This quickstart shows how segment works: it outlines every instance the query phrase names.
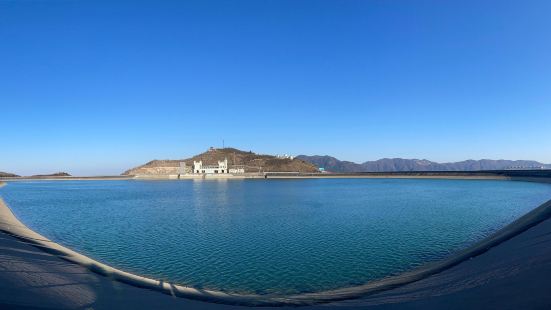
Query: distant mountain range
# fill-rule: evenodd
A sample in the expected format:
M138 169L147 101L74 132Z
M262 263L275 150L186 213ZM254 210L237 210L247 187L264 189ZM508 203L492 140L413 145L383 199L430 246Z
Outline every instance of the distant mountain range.
M34 175L30 177L36 178L51 177L67 177L72 176L69 173L65 172L56 172L58 173L46 174Z
M457 162L443 163L439 163L423 159L386 158L373 161L367 161L363 163L356 163L348 161L342 161L330 156L315 156L299 155L296 158L309 162L327 171L344 173L353 172L389 172L412 171L466 171L489 170L518 169L538 169L547 168L551 169L551 165L529 160L491 160L487 159L477 160L469 160Z
M67 177L71 176L71 175L65 172L58 172L56 173L49 174L35 175L29 176L26 178L37 178L56 177ZM12 173L2 172L0 170L0 177L8 178L12 178L19 177L21 176Z
M12 173L2 172L1 172L0 170L0 177L18 177L20 176Z

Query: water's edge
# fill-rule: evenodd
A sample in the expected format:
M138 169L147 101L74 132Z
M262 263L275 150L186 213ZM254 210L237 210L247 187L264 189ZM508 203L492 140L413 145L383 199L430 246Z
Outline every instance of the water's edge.
M284 296L278 295L239 294L210 290L197 289L148 278L123 271L99 262L56 243L35 232L19 221L0 197L0 231L4 232L69 262L83 266L95 273L109 277L114 280L135 286L145 288L180 297L210 302L234 305L259 306L281 306L290 305L295 306L310 305L363 297L415 282L441 272L479 255L535 226L547 219L551 218L551 199L495 233L472 246L457 253L451 257L398 275L373 281L363 285L313 293L308 293ZM550 182L550 179L533 179L529 181L542 182ZM0 188L6 184L0 181Z

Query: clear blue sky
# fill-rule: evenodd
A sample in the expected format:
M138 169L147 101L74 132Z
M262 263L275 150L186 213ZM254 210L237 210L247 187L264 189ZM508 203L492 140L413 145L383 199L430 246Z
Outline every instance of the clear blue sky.
M0 170L26 175L62 170L77 175L115 174L152 159L183 158L222 144L262 153L327 154L358 162L386 157L423 158L440 162L482 158L533 159L551 164L551 1L381 1L302 0L278 1L0 1L0 86L1 136Z

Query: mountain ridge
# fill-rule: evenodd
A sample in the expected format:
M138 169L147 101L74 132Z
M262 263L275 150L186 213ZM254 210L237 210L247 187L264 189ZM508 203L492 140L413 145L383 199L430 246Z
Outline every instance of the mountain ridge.
M53 177L69 177L72 175L66 172L55 172L57 173L45 174L32 175L31 178L36 178Z
M0 177L19 177L21 176L12 173L4 172L0 171Z
M350 173L355 172L393 172L416 171L471 171L492 170L515 169L551 169L551 164L544 164L540 162L531 160L493 160L489 159L473 160L472 159L455 162L440 163L424 159L385 158L373 161L368 161L361 163L356 163L348 161L342 161L334 157L327 155L322 156L318 155L309 156L307 155L300 155L295 157L309 162L330 172Z

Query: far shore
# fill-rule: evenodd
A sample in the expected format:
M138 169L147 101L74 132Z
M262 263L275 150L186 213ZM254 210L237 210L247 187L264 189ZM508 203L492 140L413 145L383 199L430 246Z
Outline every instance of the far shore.
M186 180L209 179L291 179L376 179L384 178L405 179L454 179L477 180L509 180L551 183L551 170L492 170L490 171L417 171L395 172L371 172L349 173L311 173L289 172L271 172L236 174L187 174L183 175L173 174L126 175L112 176L61 176L57 177L47 176L17 177L12 177L0 178L0 181L37 180L45 180L50 181L61 180L160 180Z
M45 180L50 181L61 180L59 181L68 180L124 180L133 179L133 176L58 176L60 177L52 176L23 176L19 177L0 177L0 181L7 181L30 180Z

